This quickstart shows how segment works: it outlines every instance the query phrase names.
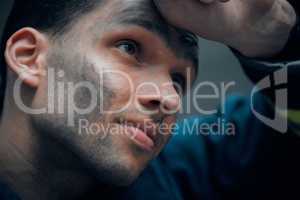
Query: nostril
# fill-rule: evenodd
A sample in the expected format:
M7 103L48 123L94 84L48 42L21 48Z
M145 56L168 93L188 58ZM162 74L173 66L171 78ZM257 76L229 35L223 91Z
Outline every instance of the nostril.
M138 99L139 103L145 108L150 110L154 110L159 109L159 108L161 104L161 96L151 95L146 95L142 96L139 96Z
M151 100L150 102L149 100L147 107L150 109L155 109L159 108L160 105L160 101L158 100Z

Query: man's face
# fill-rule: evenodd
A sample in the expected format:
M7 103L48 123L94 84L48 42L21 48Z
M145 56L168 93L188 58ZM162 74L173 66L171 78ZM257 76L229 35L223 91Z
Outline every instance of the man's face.
M55 69L54 82L47 76L38 90L34 103L34 107L49 106L49 88L54 86L54 101L59 108L55 107L55 113L33 116L33 121L38 132L47 132L49 137L57 140L78 157L81 162L90 169L103 181L122 185L131 183L154 157L160 152L167 142L171 134L171 126L175 121L175 114L179 110L181 101L181 89L195 78L197 53L197 45L185 32L176 29L165 23L155 9L151 1L145 0L112 0L104 4L90 13L80 18L73 26L71 30L53 42L48 55L47 69ZM77 111L88 107L95 103L94 109L81 113ZM96 101L91 91L96 91L97 97ZM84 88L84 84L90 86ZM74 111L74 105L78 110Z

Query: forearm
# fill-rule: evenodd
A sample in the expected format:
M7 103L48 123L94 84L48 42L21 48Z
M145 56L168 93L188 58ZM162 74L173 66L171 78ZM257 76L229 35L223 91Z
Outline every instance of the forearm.
M271 57L277 54L282 51L286 44L289 38L291 32L294 26L296 25L297 17L295 9L285 0L276 0L271 9L266 13L265 17L263 17L254 24L245 24L241 30L238 36L234 38L228 45L239 51L239 52L248 57L255 57L266 58Z

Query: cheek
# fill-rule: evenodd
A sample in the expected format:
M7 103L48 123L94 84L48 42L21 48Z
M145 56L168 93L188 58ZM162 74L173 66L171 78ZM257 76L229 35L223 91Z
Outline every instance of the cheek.
M133 100L136 87L136 83L139 77L137 71L134 66L125 62L126 61L119 60L115 57L109 54L104 54L104 56L93 56L92 58L96 66L95 70L101 74L102 84L109 90L115 94L114 98L112 100L112 106L116 107L123 106L129 102Z
M105 86L109 88L110 90L116 94L113 100L113 105L118 106L123 106L128 103L133 102L132 101L134 97L135 85L134 79L129 74L124 72L125 71L117 70L112 73L109 73L105 79Z

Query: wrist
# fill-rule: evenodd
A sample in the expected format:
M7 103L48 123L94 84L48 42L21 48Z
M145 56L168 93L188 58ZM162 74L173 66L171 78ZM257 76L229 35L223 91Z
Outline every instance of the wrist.
M246 23L242 25L239 32L237 33L233 42L229 43L229 45L237 50L245 56L250 57L255 57L266 58L271 57L279 53L285 46L289 38L291 32L294 26L296 25L297 17L296 13L292 6L285 0L276 0L269 11L258 20L253 23Z

